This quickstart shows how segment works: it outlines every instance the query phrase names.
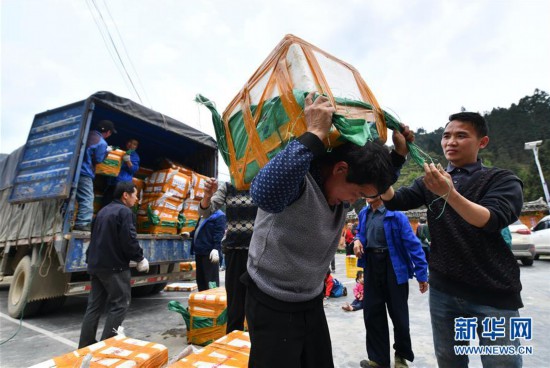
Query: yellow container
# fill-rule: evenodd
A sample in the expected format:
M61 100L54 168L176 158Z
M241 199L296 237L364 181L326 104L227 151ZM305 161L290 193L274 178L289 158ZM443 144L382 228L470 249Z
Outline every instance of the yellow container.
M360 267L357 267L357 259L356 257L352 255L348 255L347 257L346 255L346 277L355 279L357 274L357 271L361 271L364 270Z

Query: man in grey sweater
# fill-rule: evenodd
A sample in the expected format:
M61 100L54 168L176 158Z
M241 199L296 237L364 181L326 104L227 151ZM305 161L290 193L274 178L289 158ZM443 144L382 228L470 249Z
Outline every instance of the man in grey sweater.
M349 205L362 197L374 197L385 191L397 178L394 167L400 167L407 152L406 141L414 138L406 127L404 135L394 133L394 142L397 152L391 154L380 143L370 142L361 147L351 143L346 143L327 152L323 143L331 126L334 109L327 97L319 96L314 100L310 93L305 100L305 117L308 130L279 153L258 173L251 186L251 196L259 208L249 249L248 270L241 279L248 287L245 310L251 338L250 367L333 367L331 343L322 300L323 280L336 250Z

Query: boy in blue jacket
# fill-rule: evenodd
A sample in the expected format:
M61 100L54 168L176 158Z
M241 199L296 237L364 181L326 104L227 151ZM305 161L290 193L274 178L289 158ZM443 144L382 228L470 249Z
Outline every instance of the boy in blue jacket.
M210 216L206 218L201 218L196 228L190 235L192 239L191 254L195 254L196 268L196 279L199 292L209 289L209 282L215 282L218 287L220 285L219 276L219 263L221 247L221 243L226 229L226 216L221 210L217 210Z
M136 151L140 142L134 138L130 138L125 143L126 153L122 159L122 163L120 171L117 177L109 177L107 184L108 184L103 194L103 206L105 206L113 200L113 193L116 185L120 182L130 182L133 180L134 174L138 171L140 163L140 157Z
M414 361L409 328L408 296L409 292L408 280L416 275L420 292L425 293L428 289L428 265L420 242L414 233L407 218L403 213L386 210L380 197L366 199L368 205L359 214L358 230L354 243L354 253L359 259L358 265L364 267L364 321L367 332L366 341L367 352L369 359L360 362L361 367L390 367L390 345L386 306L394 327L395 368L408 367L406 360Z

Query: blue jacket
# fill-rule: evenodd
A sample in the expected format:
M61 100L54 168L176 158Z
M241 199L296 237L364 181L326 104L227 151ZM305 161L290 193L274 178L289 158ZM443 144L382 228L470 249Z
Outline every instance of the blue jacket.
M95 177L95 166L99 163L103 162L107 156L107 143L100 132L94 130L89 132L88 138L81 168L81 172L80 175L93 178Z
M123 160L121 167L120 173L116 178L112 177L109 178L109 184L113 185L119 182L125 182L132 181L134 174L138 171L140 162L140 158L137 152L135 150L130 153L130 160L132 164L131 169Z
M207 218L201 218L195 230L190 235L192 240L191 250L191 254L202 255L209 255L212 250L216 249L221 253L221 242L225 233L226 223L226 215L221 210L217 210L212 215ZM195 239L195 234L197 235Z
M414 233L407 218L403 213L396 211L386 210L383 222L385 235L389 253L392 263L398 284L406 283L411 278L415 275L417 280L423 282L428 280L428 267L423 249L419 240ZM363 245L364 255L362 259L358 260L358 267L366 267L366 259L367 255L366 250L366 219L371 206L367 206L360 211L356 238L360 240Z

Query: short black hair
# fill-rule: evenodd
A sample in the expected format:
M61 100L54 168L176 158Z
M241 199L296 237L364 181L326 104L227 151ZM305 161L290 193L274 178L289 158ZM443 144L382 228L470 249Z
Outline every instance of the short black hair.
M117 183L113 193L113 198L117 199L121 199L124 193L127 193L132 194L136 188L136 185L131 181L127 181L125 182L121 182Z
M363 271L359 270L358 270L356 274L356 282L358 282L360 277L362 277L364 273Z
M378 141L368 141L365 145L360 146L350 142L347 142L335 148L322 157L323 163L333 165L338 162L343 161L348 164L348 173L345 181L360 185L369 184L374 185L377 189L379 193L385 192L397 179L388 148Z
M449 122L454 120L459 121L464 123L468 123L472 125L478 134L478 138L481 138L487 136L489 130L488 125L485 119L479 113L471 112L459 112L461 113L456 113L449 116Z

